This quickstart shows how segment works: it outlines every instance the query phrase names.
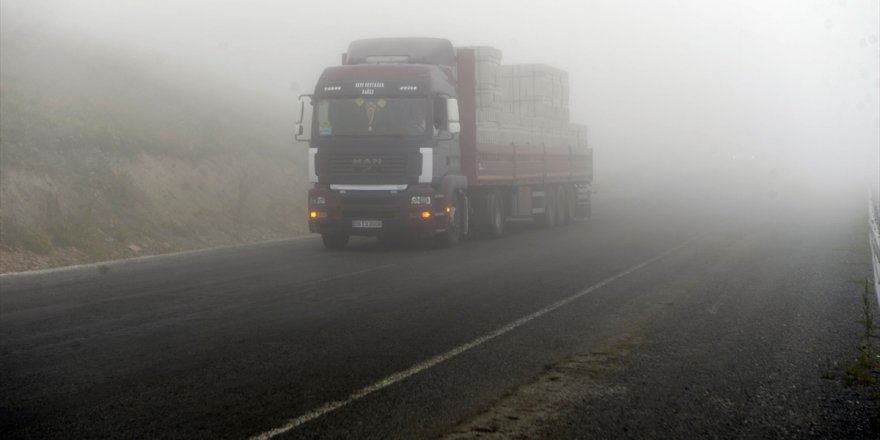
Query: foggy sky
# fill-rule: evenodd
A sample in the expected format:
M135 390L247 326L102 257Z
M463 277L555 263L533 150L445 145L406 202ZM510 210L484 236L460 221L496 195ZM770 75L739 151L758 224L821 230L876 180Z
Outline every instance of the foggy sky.
M293 102L299 93L310 93L322 68L338 62L349 41L360 38L394 36L427 36L448 38L456 45L492 45L503 50L503 63L547 63L570 72L572 121L589 125L589 141L595 149L597 179L656 185L668 180L690 179L691 184L723 167L733 176L747 176L744 167L756 168L755 176L770 170L799 175L822 185L877 172L880 161L880 3L875 0L847 1L539 1L510 0L487 2L450 1L428 2L382 0L358 1L115 1L1 0L4 32L40 33L102 47L149 66L160 60L164 75L237 88L259 99Z

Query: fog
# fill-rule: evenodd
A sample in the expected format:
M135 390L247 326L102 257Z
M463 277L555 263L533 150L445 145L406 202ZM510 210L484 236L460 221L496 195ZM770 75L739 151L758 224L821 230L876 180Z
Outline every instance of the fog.
M880 299L880 230L868 220L866 189L880 191L880 0L0 0L0 438L702 438L880 438L880 353L874 319ZM351 41L379 37L436 37L458 46L492 46L502 51L501 64L547 64L568 72L569 109L561 98L565 75L542 66L500 68L494 50L462 50L462 78L499 84L459 95L463 118L441 67L349 66L330 71L320 86L311 147L296 137L300 95L312 94L324 68L339 65ZM571 151L585 127L593 162L591 185L587 154ZM479 140L479 157L460 154L458 140ZM398 60L408 53L363 52L363 59ZM431 40L437 58L452 60L448 45Z
M3 37L33 35L37 39L59 39L118 57L131 65L204 93L217 93L218 102L246 106L290 134L297 94L310 93L323 67L337 64L349 41L361 38L391 36L430 36L448 38L455 45L491 45L503 50L503 63L548 63L570 72L572 121L589 126L589 142L595 153L596 185L599 191L627 191L650 196L688 195L700 200L739 197L774 200L835 187L876 183L880 159L880 29L880 3L874 0L851 1L511 1L484 2L330 1L323 2L255 1L32 1L2 0Z

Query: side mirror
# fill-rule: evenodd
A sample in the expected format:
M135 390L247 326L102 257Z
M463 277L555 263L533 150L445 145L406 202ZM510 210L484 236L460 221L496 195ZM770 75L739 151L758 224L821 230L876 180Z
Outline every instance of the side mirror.
M461 128L460 125L459 109L457 99L453 98L446 99L447 111L448 131L452 134L460 133Z
M307 114L306 107L306 100L308 100L309 106L309 110L312 108L312 95L301 95L299 98L299 109L295 126L295 139L298 141L310 141L310 136L303 137L306 132L306 123L304 123ZM310 111L308 115L311 116ZM310 121L311 117L308 118Z

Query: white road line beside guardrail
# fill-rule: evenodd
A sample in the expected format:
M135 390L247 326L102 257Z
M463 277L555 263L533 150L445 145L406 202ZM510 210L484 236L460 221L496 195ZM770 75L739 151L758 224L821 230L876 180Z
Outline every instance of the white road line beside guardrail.
M880 223L877 222L880 221L880 194L869 192L869 204L868 208L869 214L869 240L872 256L875 294L877 295L878 304L880 304Z

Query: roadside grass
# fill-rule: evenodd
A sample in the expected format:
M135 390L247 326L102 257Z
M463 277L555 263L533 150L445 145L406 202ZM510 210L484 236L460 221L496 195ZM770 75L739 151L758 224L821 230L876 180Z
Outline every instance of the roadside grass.
M142 197L139 189L135 187L129 176L108 169L101 173L92 173L82 177L71 185L76 192L86 196L80 197L66 210L61 210L58 192L43 192L33 203L41 205L38 210L43 215L39 218L21 218L12 210L0 214L0 245L7 249L21 249L45 256L60 248L74 248L96 260L112 257L117 254L113 250L130 237L133 230L148 231L148 225L138 206Z
M0 251L16 263L58 265L84 263L150 253L170 252L279 237L302 230L294 215L302 197L296 197L303 182L301 157L291 145L285 110L277 104L288 98L283 96L264 102L243 89L190 86L114 55L64 42L53 42L16 46L15 39L2 39L3 61L0 71ZM17 266L16 270L43 268ZM31 253L42 257L31 262Z
M24 249L39 254L44 254L48 252L52 249L53 244L48 234L22 222L12 215L0 215L0 245L12 249Z

